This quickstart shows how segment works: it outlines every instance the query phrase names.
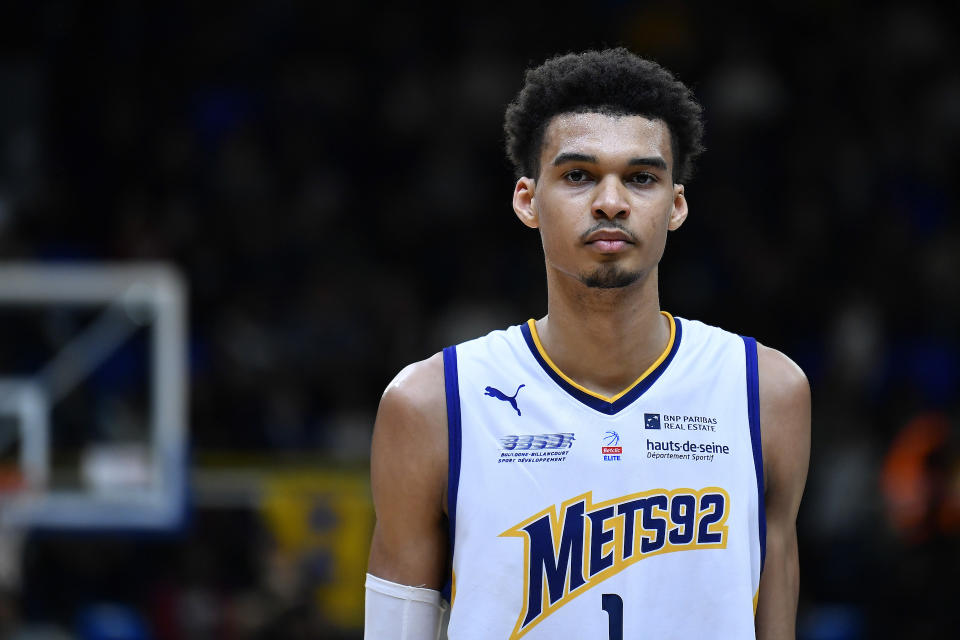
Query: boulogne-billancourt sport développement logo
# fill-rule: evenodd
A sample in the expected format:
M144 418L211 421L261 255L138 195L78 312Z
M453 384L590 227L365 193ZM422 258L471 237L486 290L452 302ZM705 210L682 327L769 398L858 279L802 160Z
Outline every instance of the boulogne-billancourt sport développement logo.
M500 437L500 450L498 463L518 462L523 463L556 463L565 461L575 440L575 434L571 432L560 432L560 433L508 435Z

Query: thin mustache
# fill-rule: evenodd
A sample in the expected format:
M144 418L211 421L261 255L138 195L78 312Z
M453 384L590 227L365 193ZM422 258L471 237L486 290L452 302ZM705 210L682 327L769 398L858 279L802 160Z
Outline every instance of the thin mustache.
M591 234L598 231L616 229L626 234L631 242L636 243L637 241L635 236L624 227L612 221L608 221L606 222L599 222L584 232L580 238L581 242L586 242L587 237Z

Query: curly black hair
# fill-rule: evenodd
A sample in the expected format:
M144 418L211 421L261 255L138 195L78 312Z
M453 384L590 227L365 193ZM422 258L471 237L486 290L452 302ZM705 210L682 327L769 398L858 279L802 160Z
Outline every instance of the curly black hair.
M613 115L640 115L665 122L669 129L674 158L673 181L682 184L692 177L694 160L704 149L702 142L703 131L702 108L687 87L657 63L640 57L622 47L553 57L538 67L527 70L524 85L514 101L507 107L505 117L506 151L519 176L538 177L543 138L548 124L555 115L570 113L598 112Z

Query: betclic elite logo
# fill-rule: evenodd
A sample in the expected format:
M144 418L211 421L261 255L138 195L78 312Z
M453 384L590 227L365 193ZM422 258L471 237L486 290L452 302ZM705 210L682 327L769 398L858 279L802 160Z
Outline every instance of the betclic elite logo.
M620 441L620 436L616 431L608 430L603 434L602 441L601 451L604 461L620 461L623 450L619 445Z

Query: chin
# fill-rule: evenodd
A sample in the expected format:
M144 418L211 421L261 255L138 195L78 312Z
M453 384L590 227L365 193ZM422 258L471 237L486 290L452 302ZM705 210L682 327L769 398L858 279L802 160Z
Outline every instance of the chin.
M580 280L584 285L590 288L608 289L623 288L628 286L638 281L641 277L641 272L627 271L617 266L612 265L600 267L590 273L582 274Z

